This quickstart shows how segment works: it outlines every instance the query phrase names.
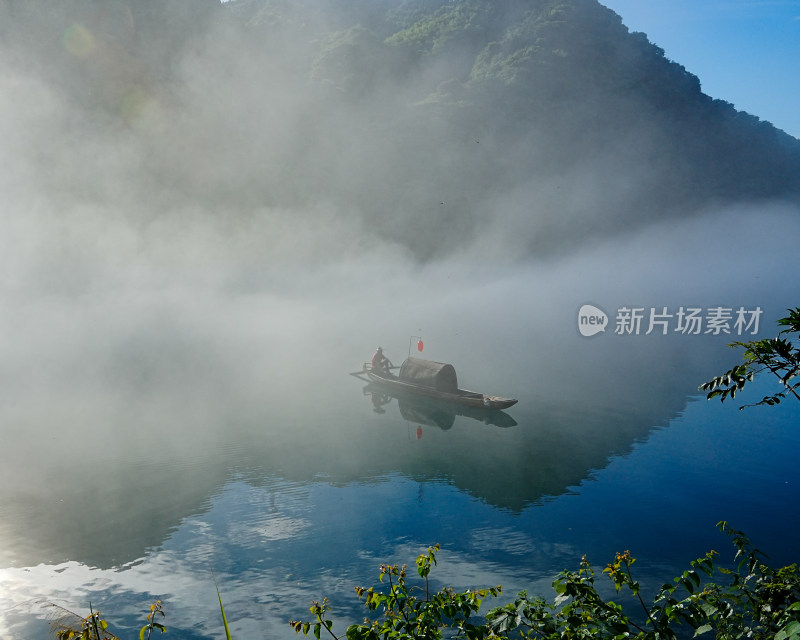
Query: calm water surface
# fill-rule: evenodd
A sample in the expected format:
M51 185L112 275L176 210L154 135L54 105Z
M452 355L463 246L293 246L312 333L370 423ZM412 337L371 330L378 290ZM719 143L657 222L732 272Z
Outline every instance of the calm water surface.
M242 296L217 308L214 300L184 304L173 315L123 314L128 320L98 337L84 320L49 339L61 349L10 376L3 407L4 460L0 498L0 638L45 638L61 607L86 615L89 604L105 613L119 637L135 637L152 600L163 599L171 638L220 637L221 627L211 569L215 573L234 637L295 638L287 620L306 617L310 600L329 597L338 631L363 616L352 586L373 583L381 562L410 562L431 543L443 546L433 578L461 588L502 584L509 598L520 588L546 595L555 572L576 566L584 553L600 569L620 550L631 549L642 585L655 589L712 547L730 560L733 549L714 526L722 518L746 532L777 563L795 562L800 480L796 457L800 444L798 403L743 411L698 397L696 385L735 361L725 346L731 337L577 335L575 314L582 303L591 302L612 311L630 301L592 281L550 304L543 284L529 300L504 296L519 284L513 277L488 297L483 283L425 306L386 296L386 313L365 326L349 313L316 316L313 304L289 297ZM409 351L406 336L417 332L424 317L425 357L454 363L463 387L517 397L520 403L499 416L461 415L437 405L374 397L366 384L351 376L380 341L396 363ZM788 304L779 296L766 300L731 289L718 304L764 306L767 331ZM637 297L644 306L698 304L664 287ZM118 301L111 300L81 315L99 318ZM755 401L775 386L765 383L748 395Z

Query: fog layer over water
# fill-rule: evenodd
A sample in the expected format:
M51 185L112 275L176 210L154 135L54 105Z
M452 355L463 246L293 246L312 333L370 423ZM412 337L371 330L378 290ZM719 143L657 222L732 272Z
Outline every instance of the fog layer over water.
M103 594L105 610L132 628L153 594L165 595L181 629L208 636L216 596L204 572L210 563L220 570L237 626L235 635L276 629L314 597L347 591L387 556L407 562L427 543L451 543L443 580L539 587L593 544L603 554L637 541L648 547L651 564L669 566L708 550L685 543L701 508L691 503L685 521L672 523L678 542L656 551L648 540L656 518L631 509L637 490L624 496L636 540L615 540L580 519L613 503L603 478L627 473L626 459L650 456L649 439L680 459L653 431L691 414L715 447L726 431L692 401L698 384L734 363L729 335L614 334L615 315L621 307L763 309L758 335L774 334L776 321L796 300L798 210L784 203L683 211L663 220L591 217L593 196L603 194L605 207L656 179L643 164L634 175L601 163L507 190L494 186L480 202L484 218L462 220L459 200L483 187L448 182L449 169L465 158L411 153L417 141L386 137L381 123L409 115L403 108L425 77L377 92L374 102L327 111L325 102L309 102L304 83L264 51L237 50L236 32L217 26L175 57L169 83L84 25L54 45L68 61L64 75L11 47L0 64L0 430L0 629L23 637L43 601L78 609ZM508 429L458 415L449 429L403 421L393 403L385 415L374 412L360 382L350 377L380 344L398 365L416 336L424 338L424 358L454 363L463 387L519 398ZM577 311L586 303L609 315L608 330L590 338L578 334ZM495 162L504 150L469 138L475 164ZM418 169L419 183L392 180L392 157ZM363 194L395 204L404 191L409 200L393 219L384 204L366 211ZM453 238L431 253L392 239ZM442 195L421 207L416 195L441 182ZM382 161L367 181L360 171L374 155ZM126 35L127 14L121 4L115 24ZM539 254L529 251L543 237L556 239ZM562 505L570 495L582 501L574 513ZM784 495L774 494L763 509L777 509ZM721 487L725 507L733 503L730 487Z
M418 534L392 529L391 509L365 528L358 504L342 505L325 487L349 486L348 499L378 505L403 504L417 488L409 478L441 477L426 486L426 504L450 504L447 509L529 514L531 507L582 483L656 427L681 414L698 384L736 360L724 345L736 336L614 335L613 320L619 307L762 307L760 333L769 335L796 292L785 271L796 259L797 217L791 210L743 208L737 211L711 212L686 223L658 225L582 248L563 258L514 264L481 259L479 250L422 265L390 246L374 245L356 257L321 253L328 229L296 227L291 247L279 261L252 248L253 229L220 229L214 220L203 220L132 253L137 232L124 220L89 216L68 230L35 217L15 224L28 243L7 243L3 254L8 266L0 322L3 450L0 543L7 614L2 626L22 624L46 600L77 609L109 586L105 610L116 609L123 622L134 627L150 593L163 594L171 602L173 622L186 630L213 609L213 593L204 589L206 560L223 566L240 634L250 628L281 630L286 618L303 612L295 605L323 594L346 593L390 553L398 560L410 560L421 544L458 539L433 512ZM381 424L361 396L361 384L350 376L380 343L397 364L417 334L425 339L425 358L455 363L462 386L519 398L520 403L509 412L519 425L502 434L478 423L470 429L460 417L452 433L425 428L424 449L401 455L405 431L377 436ZM475 548L500 550L529 526L519 520L475 529L469 548L451 551L442 578L544 588L558 561L571 566L586 546L580 539L557 550L559 534L548 533L529 549L531 571L522 577L502 563L474 564ZM276 500L284 506L263 526L245 519L258 533L211 531L205 514L232 525L243 518L235 504ZM609 313L609 330L587 339L578 333L577 310L588 302ZM217 555L233 540L268 554L223 563ZM304 569L281 562L274 540L299 541L289 553L305 555ZM344 568L352 553L336 554L340 537L357 539L359 562ZM247 593L268 593L265 617L254 613ZM193 543L191 552L178 541L190 531L207 531ZM101 230L85 254L77 238L90 238L95 224ZM141 569L107 572L133 563ZM670 557L689 557L682 547ZM261 561L272 568L261 576Z
M793 260L797 218L778 211L744 210L629 235L556 260L513 265L481 264L459 257L422 266L400 256L254 267L231 251L213 265L183 257L193 268L171 269L147 260L100 275L83 291L60 292L31 284L6 289L2 314L3 464L0 468L0 578L4 594L1 626L30 637L43 637L48 601L81 611L91 600L124 629L136 629L152 596L166 599L170 626L188 637L214 634L214 592L206 572L210 561L222 580L226 606L238 636L248 632L290 637L286 619L303 615L306 601L330 594L341 618L360 618L351 586L368 582L384 560L410 561L423 545L438 541L446 545L439 577L464 586L491 584L545 591L552 575L588 551L599 564L625 546L644 558L644 582L671 576L676 565L725 543L714 537L713 522L727 516L762 541L763 527L793 497L767 492L754 505L746 495L700 472L710 465L719 478L731 473L729 447L745 433L753 450L772 451L756 432L769 428L769 417L704 403L690 425L680 423L698 384L736 361L725 345L736 335L614 335L614 317L619 307L762 307L760 334L769 335L794 293L783 272ZM408 352L410 335L424 338L424 357L454 363L463 386L519 398L509 413L518 425L504 429L459 417L448 431L420 423L404 424L394 405L377 415L352 376L380 343L397 364ZM577 310L588 302L609 313L609 330L587 339L578 333ZM695 481L707 488L708 500L686 501ZM787 231L777 239L760 240L762 225ZM650 486L640 478L647 467L664 473ZM768 545L791 545L772 526ZM785 451L794 446L781 435L773 444ZM625 533L611 523L610 514L628 523ZM777 450L772 472L785 469ZM675 435L652 435L659 425ZM671 542L654 537L669 531Z
M637 416L635 429L658 425L679 411L700 382L728 367L736 358L724 345L738 336L648 335L614 335L614 315L619 307L701 307L763 308L759 333L769 335L785 308L795 302L784 269L795 260L796 218L781 211L742 212L710 215L676 227L657 227L550 262L500 266L455 258L421 267L396 255L306 265L302 259L277 267L237 257L233 242L222 243L215 261L189 256L195 239L175 239L171 248L184 262L181 269L166 268L153 259L115 265L111 251L86 266L92 276L73 290L57 291L30 276L5 287L2 318L4 463L0 471L6 499L54 502L54 489L76 482L89 501L95 490L110 492L130 481L115 474L116 460L147 461L212 458L244 433L270 434L275 448L295 438L287 434L300 428L309 440L309 449L292 453L291 477L310 478L321 472L347 477L367 463L360 448L340 441L327 425L343 394L358 394L358 383L345 374L359 369L379 343L397 364L408 352L409 336L421 335L426 343L425 358L455 363L463 386L521 399L512 414L532 421L555 407L589 421L621 412ZM577 310L587 302L604 309L610 317L608 330L589 339L578 334ZM18 274L35 272L35 265L10 246L5 256L17 254ZM335 442L340 450L332 461L320 452ZM77 283L67 264L52 272ZM761 234L764 227L785 230L776 240ZM3 547L12 564L14 543ZM36 232L43 239L53 232L40 227Z

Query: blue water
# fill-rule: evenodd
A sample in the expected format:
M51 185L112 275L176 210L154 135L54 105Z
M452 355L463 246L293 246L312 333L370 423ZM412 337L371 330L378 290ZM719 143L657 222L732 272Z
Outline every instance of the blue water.
M372 584L382 562L410 563L428 544L441 543L442 549L433 579L460 587L503 585L508 598L521 588L547 595L553 575L564 568L575 568L584 553L599 570L619 551L629 549L638 560L635 569L645 588L656 588L682 571L690 561L714 547L729 562L733 548L714 526L722 518L744 531L778 564L796 561L795 535L800 501L800 473L797 464L799 404L739 411L734 406L689 396L682 412L662 424L650 425L621 451L601 450L601 464L563 475L577 480L557 492L548 465L570 467L573 461L538 456L541 446L552 456L581 452L582 444L529 422L535 410L508 410L519 424L501 428L458 415L449 429L405 422L394 399L378 415L357 381L347 379L351 394L343 409L331 412L330 428L341 427L342 438L361 436L339 451L318 435L300 446L319 468L310 474L299 466L304 456L272 458L271 436L248 434L246 441L231 441L219 451L225 462L221 471L208 468L212 482L171 505L180 513L165 527L157 497L128 507L160 533L144 547L141 535L119 530L114 522L98 523L104 532L85 532L94 542L26 565L24 542L15 560L0 570L5 637L45 637L57 610L46 606L53 603L85 614L90 603L105 614L120 637L135 637L153 598L163 599L171 635L187 638L218 636L221 630L211 569L216 576L234 637L294 637L288 619L306 617L310 600L329 597L338 631L363 616L352 586ZM166 474L160 492L178 485L181 475L202 479L208 460L190 459L154 463L146 475ZM364 448L367 468L334 461L349 446ZM441 459L445 450L468 463ZM48 554L40 542L33 552ZM490 465L475 463L485 455ZM113 519L117 506L104 516Z
M793 295L772 272L794 258L796 242L787 238L786 260L737 267L711 283L692 278L713 266L709 256L695 269L684 256L678 276L671 247L659 259L638 243L565 264L481 273L473 280L445 264L394 278L370 268L368 278L345 269L326 281L308 277L283 293L186 290L179 296L127 291L75 302L32 301L7 307L4 351L0 405L0 638L45 639L65 609L87 616L90 605L104 614L119 637L136 638L153 599L162 599L171 638L222 637L215 576L234 638L295 638L288 620L307 617L310 602L328 596L337 632L364 615L352 587L374 583L380 563L410 563L431 544L443 545L432 579L459 588L502 585L507 599L522 589L550 597L553 576L587 558L599 570L626 548L638 559L634 569L645 591L655 590L713 547L729 563L734 548L715 528L720 519L743 531L778 565L797 561L796 531L800 522L800 402L738 411L739 402L707 402L696 387L739 359L726 345L737 336L579 334L575 314L587 302L610 313L623 306L763 307L761 335L770 335ZM454 363L463 387L519 399L504 415L482 419L425 405L401 406L397 398L377 407L366 383L352 376L379 343L399 363L415 343L408 336L423 335L426 358ZM751 402L778 389L766 379L744 395Z

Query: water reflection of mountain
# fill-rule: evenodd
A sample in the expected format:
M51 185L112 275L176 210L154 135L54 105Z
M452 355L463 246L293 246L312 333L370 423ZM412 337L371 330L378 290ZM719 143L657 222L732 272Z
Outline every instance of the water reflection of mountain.
M503 509L519 510L549 496L557 496L585 479L593 468L603 467L609 456L627 452L635 439L646 436L646 422L626 423L624 416L546 414L524 413L519 426L512 429L491 428L471 418L457 415L453 429L413 425L420 434L409 435L409 424L401 414L375 415L362 402L345 413L331 413L318 418L298 416L297 422L266 415L259 434L253 424L248 430L228 431L228 446L199 452L187 446L183 454L173 451L145 463L118 459L97 463L90 474L77 474L54 480L46 490L36 487L10 495L0 491L2 563L22 566L73 559L99 568L117 566L137 560L151 547L158 547L185 517L207 510L210 501L232 478L240 477L257 486L281 478L301 485L321 480L339 487L399 473L423 482L442 479L480 499ZM284 430L271 430L268 426L276 421L285 425ZM302 423L325 426L304 428Z
M303 380L302 393L291 392L290 380L273 390L257 384L228 395L198 394L186 396L170 388L167 395L117 400L100 385L69 407L53 395L46 415L37 416L39 435L31 431L31 419L25 437L6 439L0 487L0 566L24 566L73 560L99 567L119 566L140 559L150 547L158 547L186 517L203 512L233 478L258 486L289 482L300 488L320 481L339 487L400 475L422 482L443 481L490 505L514 512L569 491L606 465L610 457L624 455L655 426L663 425L679 414L700 375L679 349L637 346L613 361L587 347L571 360L563 359L557 366L576 372L570 381L554 363L531 362L528 370L517 369L485 386L507 389L521 400L507 416L518 424L512 428L497 428L473 417L414 403L392 401L385 413L377 413L339 363L331 362ZM85 412L105 402L108 417ZM682 370L686 379L676 384L675 371ZM613 362L612 374L597 366ZM478 367L464 366L475 378ZM268 378L278 380L283 371L277 370Z
M362 389L363 393L371 399L373 410L377 413L385 413L387 405L394 404L391 400L396 400L396 404L403 419L409 422L435 426L445 430L452 428L457 416L464 416L491 426L506 428L512 427L518 424L514 418L504 411L480 409L464 406L444 401L397 392L393 392L373 384L369 384Z

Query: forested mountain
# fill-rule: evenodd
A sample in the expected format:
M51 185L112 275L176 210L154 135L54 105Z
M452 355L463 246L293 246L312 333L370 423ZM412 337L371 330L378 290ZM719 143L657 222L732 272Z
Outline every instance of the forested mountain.
M347 224L365 235L400 244L422 259L482 244L523 257L573 247L592 237L732 203L796 200L800 192L800 142L769 124L704 94L699 80L640 33L630 33L619 16L594 0L240 0L220 4L211 0L63 0L57 3L32 0L1 0L2 111L16 165L3 179L21 200L33 192L116 207L129 219L150 221L165 209L203 211L192 215L250 220L275 214L315 225Z

